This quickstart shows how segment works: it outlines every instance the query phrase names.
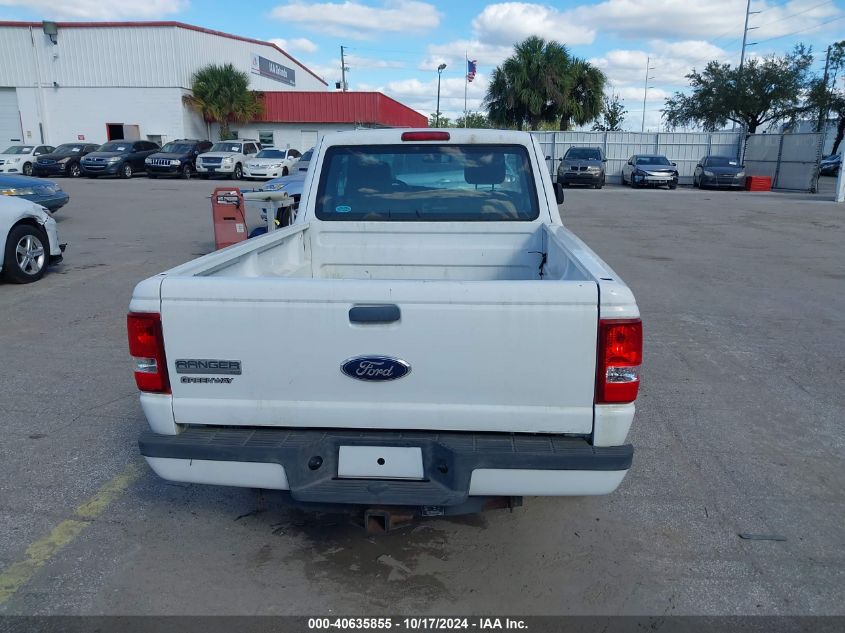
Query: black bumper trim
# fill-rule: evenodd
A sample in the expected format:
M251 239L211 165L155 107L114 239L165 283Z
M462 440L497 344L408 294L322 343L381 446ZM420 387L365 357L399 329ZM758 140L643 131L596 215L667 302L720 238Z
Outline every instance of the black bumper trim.
M633 456L633 446L593 447L585 439L546 434L478 433L467 432L367 431L331 429L306 430L281 428L267 429L220 427L192 427L177 436L159 435L146 431L139 439L140 453L147 457L225 461L277 463L284 467L292 497L301 502L348 503L400 505L455 505L466 501L473 469L502 469L622 471L630 468ZM338 450L341 445L421 447L426 480L337 479ZM314 470L308 467L315 457L319 457L321 466Z

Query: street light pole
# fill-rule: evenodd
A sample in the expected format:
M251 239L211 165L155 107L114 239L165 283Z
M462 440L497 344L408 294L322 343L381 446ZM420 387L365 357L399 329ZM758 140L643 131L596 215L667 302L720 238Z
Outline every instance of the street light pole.
M439 127L440 111L440 98L441 76L442 72L446 67L446 63L442 63L437 67L438 76L437 99L435 118L435 127Z

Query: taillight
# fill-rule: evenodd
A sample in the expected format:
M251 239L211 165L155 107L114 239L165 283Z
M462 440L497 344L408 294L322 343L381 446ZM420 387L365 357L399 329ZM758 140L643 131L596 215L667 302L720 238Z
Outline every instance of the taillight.
M633 402L637 397L640 382L639 375L639 367L642 362L642 324L640 319L608 319L599 321L599 333L595 403L600 404Z
M402 141L446 141L450 140L450 133L441 131L422 131L420 132L406 132L402 133L401 138Z
M127 317L128 340L130 354L133 358L135 380L140 391L158 393L170 393L170 387L165 358L161 319L159 313L129 313Z

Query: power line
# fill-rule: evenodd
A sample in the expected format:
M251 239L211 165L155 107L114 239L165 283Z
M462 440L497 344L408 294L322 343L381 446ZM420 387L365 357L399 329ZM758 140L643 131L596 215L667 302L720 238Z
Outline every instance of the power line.
M829 4L833 2L833 0L826 0L823 2L819 3L801 11L788 15L778 19L767 22L759 26L763 27L780 22L784 21L793 17L806 13L826 4ZM766 11L762 11L758 13L763 13Z
M845 14L839 16L811 26L781 35L760 40L756 43L759 44L779 39L818 28L831 23L845 18Z

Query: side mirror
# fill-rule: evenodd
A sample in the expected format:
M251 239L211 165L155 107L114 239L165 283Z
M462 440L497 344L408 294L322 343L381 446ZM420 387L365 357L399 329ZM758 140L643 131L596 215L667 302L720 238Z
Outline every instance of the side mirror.
M556 181L553 186L554 188L556 201L558 205L563 204L564 200L564 193L562 184Z
M602 158L602 162L605 163L609 162L608 161L608 159L606 158Z
M677 166L677 163L676 162L672 162L671 165L673 166Z

